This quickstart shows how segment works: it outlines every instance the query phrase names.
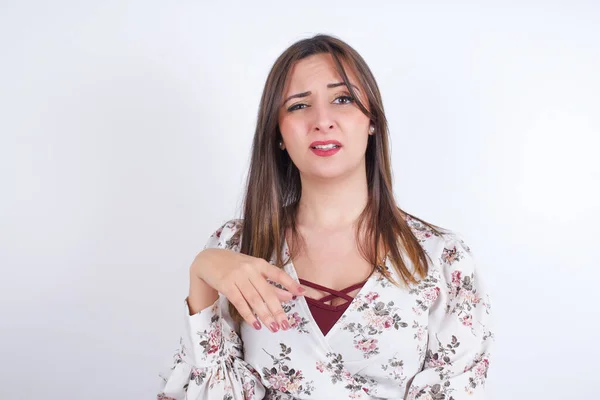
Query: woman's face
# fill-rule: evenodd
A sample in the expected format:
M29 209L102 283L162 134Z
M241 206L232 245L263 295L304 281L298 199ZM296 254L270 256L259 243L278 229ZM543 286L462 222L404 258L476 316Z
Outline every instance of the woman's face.
M318 54L298 61L292 69L283 96L284 102L279 112L279 126L283 139L284 147L304 178L336 178L349 176L355 173L364 173L366 152L370 123L369 118L362 113L352 98L341 77L336 71L333 59L330 54ZM362 103L368 108L368 101L363 88L358 86L358 81L354 72L344 64L345 70Z

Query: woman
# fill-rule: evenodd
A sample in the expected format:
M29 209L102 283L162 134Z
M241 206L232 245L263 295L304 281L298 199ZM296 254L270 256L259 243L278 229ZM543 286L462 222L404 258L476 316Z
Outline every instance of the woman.
M228 221L213 234L190 268L190 290L185 302L185 328L171 368L165 373L158 399L461 399L482 398L491 341L489 300L467 244L455 232L429 224L399 209L393 196L386 120L379 90L368 66L356 51L336 37L319 35L293 44L276 61L268 77L261 100L246 191L243 218Z

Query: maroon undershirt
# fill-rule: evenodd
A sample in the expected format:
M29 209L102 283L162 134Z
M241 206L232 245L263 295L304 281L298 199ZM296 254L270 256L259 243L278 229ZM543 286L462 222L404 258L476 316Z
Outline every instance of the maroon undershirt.
M299 279L299 282L304 285L315 289L330 293L318 300L305 296L308 306L315 321L324 335L326 335L349 306L353 298L346 294L362 287L366 283L363 282L356 284L341 290L341 291L334 290L303 279ZM346 302L337 306L333 306L325 303L337 297L342 298L346 300Z

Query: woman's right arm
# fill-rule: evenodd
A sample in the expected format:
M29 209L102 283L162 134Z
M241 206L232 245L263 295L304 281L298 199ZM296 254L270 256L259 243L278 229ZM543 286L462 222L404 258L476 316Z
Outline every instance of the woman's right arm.
M216 300L218 293L224 295L237 310L246 322L257 329L261 327L259 319L274 333L281 328L285 329L289 328L286 315L280 303L290 301L293 295L304 295L304 290L302 286L281 269L274 266L265 260L239 253L239 240L228 240L225 244L208 247L198 255L190 268L190 286L189 301L191 309L195 311L203 308L211 304ZM267 279L278 283L288 289L288 292L268 283ZM217 235L218 229L213 235L222 236L223 232Z
M227 300L221 296L214 303L196 313L192 314L186 301L183 306L184 327L181 333L178 345L169 366L158 375L162 378L158 390L157 400L202 400L209 399L258 400L264 398L265 390L257 371L244 361L242 343L227 312Z
M295 284L299 286L291 277L265 261L239 254L239 244L232 238L239 227L238 221L229 221L212 234L203 250L196 258L190 269L190 293L184 304L184 328L179 341L179 345L169 369L160 374L162 380L157 399L211 399L215 398L248 399L262 399L265 391L258 373L243 360L242 342L237 334L238 330L228 311L229 301L224 292L236 296L235 288L239 294L238 303L244 300L248 308L256 301L242 282L259 282L261 278L265 280L266 287L252 285L261 298L274 297L277 304L281 308L279 297L284 301L289 300L290 294L267 283L265 276L273 276L273 272L269 267L282 272ZM257 318L244 314L243 307L241 313L247 322L249 318ZM298 288L280 281L284 287ZM266 305L268 314L273 318ZM260 271L269 271L266 275Z

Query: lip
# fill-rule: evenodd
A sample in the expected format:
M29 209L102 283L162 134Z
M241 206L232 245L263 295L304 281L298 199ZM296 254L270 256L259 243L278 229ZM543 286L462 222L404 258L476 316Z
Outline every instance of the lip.
M315 146L320 145L324 145L333 144L338 146L341 147L342 145L339 141L333 140L330 140L326 141L315 141L310 144L311 149L312 148Z
M316 155L322 157L327 157L331 156L335 154L340 150L342 146L340 142L334 140L331 140L327 141L316 141L310 144L310 150ZM339 146L328 150L314 148L314 146L321 145L326 145L329 144L333 144L337 146Z

